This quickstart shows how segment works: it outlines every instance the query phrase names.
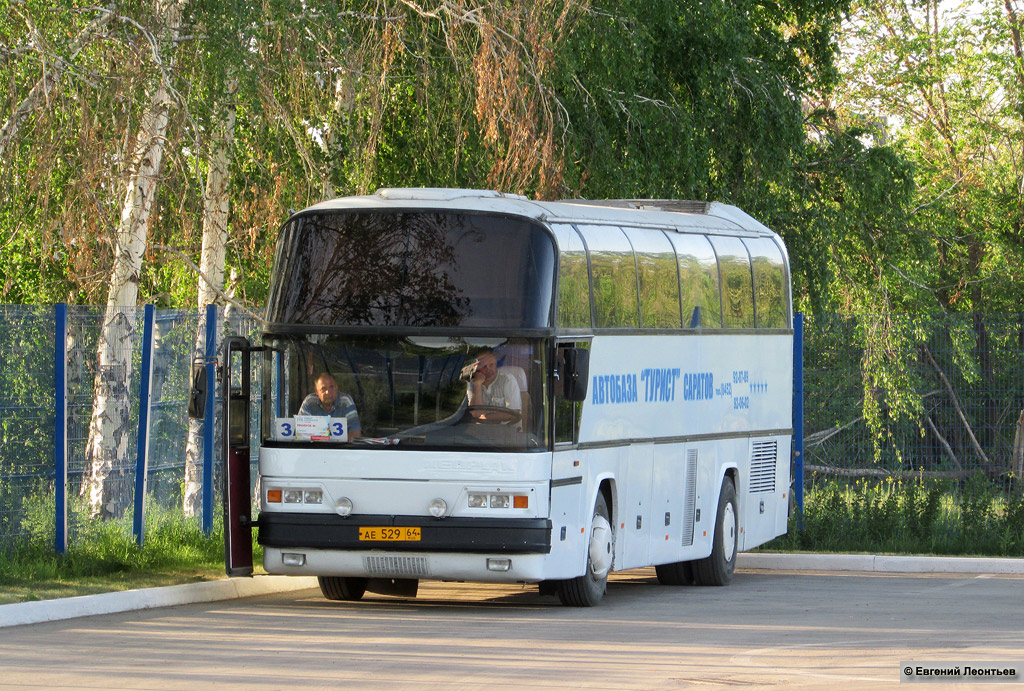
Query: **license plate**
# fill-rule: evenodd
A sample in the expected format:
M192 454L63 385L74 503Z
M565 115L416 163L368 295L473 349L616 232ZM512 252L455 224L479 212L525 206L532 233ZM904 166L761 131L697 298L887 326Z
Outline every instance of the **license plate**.
M359 541L421 541L421 527L359 527Z

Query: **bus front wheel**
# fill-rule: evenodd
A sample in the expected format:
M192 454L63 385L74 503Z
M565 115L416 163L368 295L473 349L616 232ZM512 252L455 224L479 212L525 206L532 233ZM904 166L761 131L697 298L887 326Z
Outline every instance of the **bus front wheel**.
M735 566L738 540L738 517L736 507L736 496L734 484L729 476L723 480L718 506L712 552L710 556L693 562L694 581L699 585L712 586L723 586L729 584L732 580Z
M606 590L607 580L613 561L615 536L613 526L610 521L610 514L604 495L599 493L596 501L593 515L588 548L586 574L559 582L558 595L563 605L582 607L594 606L600 602Z
M323 595L328 600L345 600L349 601L360 600L366 591L367 579L360 577L341 577L327 576L318 578L318 582Z

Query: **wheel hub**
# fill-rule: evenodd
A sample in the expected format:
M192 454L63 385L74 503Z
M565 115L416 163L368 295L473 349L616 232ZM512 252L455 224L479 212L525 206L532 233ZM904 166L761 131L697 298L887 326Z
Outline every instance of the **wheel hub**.
M592 574L600 578L606 576L610 570L613 558L613 532L610 524L606 518L600 515L594 515L590 539L589 552L589 557Z

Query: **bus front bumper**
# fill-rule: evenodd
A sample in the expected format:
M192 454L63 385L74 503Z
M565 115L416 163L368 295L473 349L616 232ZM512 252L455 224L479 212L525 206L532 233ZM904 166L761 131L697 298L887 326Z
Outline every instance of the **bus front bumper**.
M331 514L319 514L264 512L258 518L258 542L266 548L336 550L443 553L500 554L548 554L551 549L551 520L544 518L461 518L451 517L440 519L421 516L361 515L344 518ZM417 528L417 539L373 540L361 528ZM405 539L411 531L397 531L374 531L375 535L399 535Z

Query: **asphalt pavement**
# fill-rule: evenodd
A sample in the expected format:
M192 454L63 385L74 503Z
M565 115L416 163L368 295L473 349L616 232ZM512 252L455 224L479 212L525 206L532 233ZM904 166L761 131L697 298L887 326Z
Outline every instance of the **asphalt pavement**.
M316 577L298 577L261 575L250 578L226 578L222 580L163 587L122 591L58 599L0 605L0 628L5 627L145 609L235 599L318 587ZM831 571L893 573L1006 574L1024 575L1024 559L827 554L787 554L754 552L738 554L737 569L776 571Z

